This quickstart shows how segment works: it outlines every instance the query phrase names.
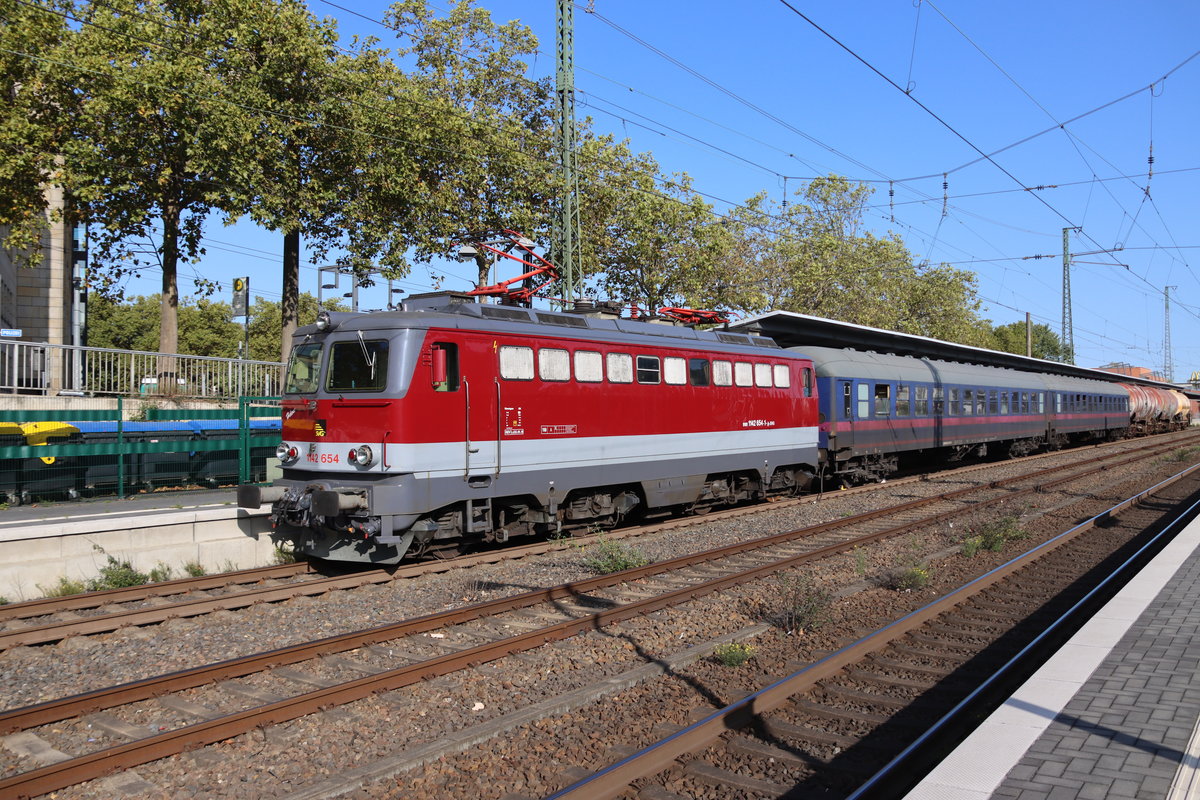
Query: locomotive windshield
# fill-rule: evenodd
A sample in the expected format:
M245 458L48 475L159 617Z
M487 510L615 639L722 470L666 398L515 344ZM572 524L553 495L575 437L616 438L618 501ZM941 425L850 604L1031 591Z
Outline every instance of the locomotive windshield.
M322 344L318 342L311 342L301 344L293 348L291 356L284 389L284 393L311 393L316 391L318 387L318 378L321 365Z
M388 340L367 340L360 339L334 343L331 348L326 390L333 392L358 391L379 391L386 387L389 346Z

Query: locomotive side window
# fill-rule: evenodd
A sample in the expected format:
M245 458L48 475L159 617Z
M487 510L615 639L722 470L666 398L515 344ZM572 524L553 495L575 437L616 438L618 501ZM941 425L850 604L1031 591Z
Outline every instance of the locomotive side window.
M686 359L673 357L665 357L663 360L663 382L669 385L686 385L688 371Z
M748 387L753 385L753 368L751 364L743 362L736 362L734 365L734 384L741 387Z
M910 415L910 386L901 384L897 386L896 401L896 415L906 417Z
M775 386L781 388L790 388L790 371L788 365L774 365L772 368L774 383Z
M538 351L538 375L543 381L562 382L570 380L570 355L568 351L559 349L543 348Z
M916 400L915 401L915 414L918 416L928 416L929 412L928 401L928 386L917 386L915 389Z
M609 353L606 357L606 373L609 383L633 383L633 363L632 358L629 354L621 353Z
M654 356L637 355L637 382L643 384L658 384L660 381L660 365L659 358Z
M294 347L291 354L284 392L289 393L311 393L317 391L319 373L321 365L322 347L320 343L309 342Z
M603 358L599 352L582 350L574 352L575 379L580 382L601 382L603 378Z
M875 384L874 391L874 410L875 416L888 416L891 411L891 405L890 400L891 392L891 388L890 384Z
M499 350L500 372L501 377L508 380L532 380L534 376L534 357L532 348L520 346L501 346Z
M753 365L755 386L768 388L772 386L772 372L771 365L762 363L757 363Z
M732 363L727 361L714 361L712 365L713 370L712 374L714 386L732 386L733 369Z
M444 392L458 391L459 386L459 374L458 347L456 343L436 342L431 346L432 368L431 381L435 391Z
M857 416L861 419L866 419L870 417L870 406L869 393L870 389L869 384L861 383L857 385Z
M357 340L337 342L332 345L330 353L330 365L327 381L327 389L331 391L379 391L386 387L387 367L389 344L388 340Z
M694 386L708 386L710 383L711 372L708 360L699 358L692 358L688 360L688 368L690 383Z

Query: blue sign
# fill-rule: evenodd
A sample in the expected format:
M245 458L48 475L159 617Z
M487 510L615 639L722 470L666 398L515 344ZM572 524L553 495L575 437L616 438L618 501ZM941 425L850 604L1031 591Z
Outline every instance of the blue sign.
M23 335L22 329L0 329L0 337L19 337Z

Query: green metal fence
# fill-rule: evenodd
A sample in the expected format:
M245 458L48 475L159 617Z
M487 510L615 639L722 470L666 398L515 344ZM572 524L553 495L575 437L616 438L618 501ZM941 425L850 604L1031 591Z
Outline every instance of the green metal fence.
M122 498L133 493L174 489L227 486L267 480L267 469L280 439L278 397L240 397L236 409L175 410L147 409L144 419L126 420L123 401L118 397L116 409L24 410L0 411L0 498L12 503L77 498L82 495L115 495Z

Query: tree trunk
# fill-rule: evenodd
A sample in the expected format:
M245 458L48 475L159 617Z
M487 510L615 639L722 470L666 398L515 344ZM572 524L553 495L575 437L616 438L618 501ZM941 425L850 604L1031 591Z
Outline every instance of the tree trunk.
M285 232L284 239L281 312L282 321L281 346L281 359L285 362L284 370L286 373L286 362L289 356L293 335L298 327L299 297L300 241L299 229Z
M177 281L179 208L173 204L166 204L162 215L163 237L161 252L162 284L160 307L160 324L159 353L178 353L178 286ZM157 380L159 393L173 395L178 393L176 359L164 356L159 358Z

